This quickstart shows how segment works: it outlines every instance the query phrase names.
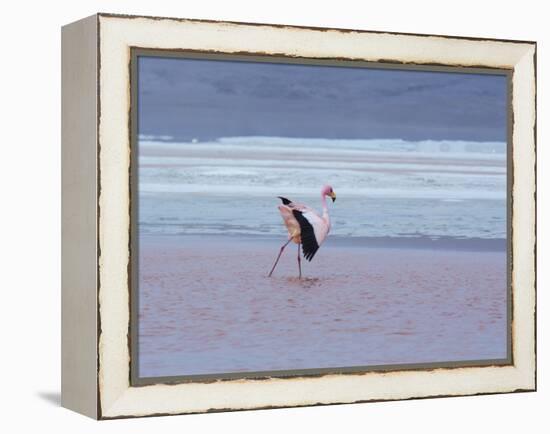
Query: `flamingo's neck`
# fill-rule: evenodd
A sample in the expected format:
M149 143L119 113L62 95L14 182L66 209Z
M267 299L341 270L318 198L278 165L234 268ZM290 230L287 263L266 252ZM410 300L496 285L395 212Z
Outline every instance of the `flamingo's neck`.
M322 218L328 223L330 222L329 218L327 202L326 201L326 195L323 193L321 193L322 210L323 210Z

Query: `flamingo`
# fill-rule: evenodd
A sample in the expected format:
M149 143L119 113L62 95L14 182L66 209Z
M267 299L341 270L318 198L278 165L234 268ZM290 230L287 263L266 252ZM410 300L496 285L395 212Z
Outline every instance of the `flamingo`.
M333 189L330 185L324 185L321 190L322 215L321 216L314 210L306 205L295 203L284 197L278 196L282 203L278 208L288 231L288 241L281 247L278 255L269 275L270 278L286 246L292 241L298 245L298 254L297 258L299 273L299 277L301 280L301 262L300 245L302 245L303 253L306 260L311 261L319 248L329 233L331 226L326 199L327 196L331 198L333 203L336 199L336 195Z

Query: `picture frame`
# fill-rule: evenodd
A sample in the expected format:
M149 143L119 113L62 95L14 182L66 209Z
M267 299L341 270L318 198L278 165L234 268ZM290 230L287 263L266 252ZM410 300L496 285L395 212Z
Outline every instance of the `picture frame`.
M101 13L62 27L62 406L93 418L102 419L348 403L532 391L536 390L536 42L258 24L119 15ZM137 272L139 268L136 251L137 156L136 59L141 55L264 61L291 64L367 66L390 70L497 72L506 77L508 85L507 260L508 358L496 361L360 367L351 369L318 369L276 374L248 373L181 378L160 376L143 381L137 374Z

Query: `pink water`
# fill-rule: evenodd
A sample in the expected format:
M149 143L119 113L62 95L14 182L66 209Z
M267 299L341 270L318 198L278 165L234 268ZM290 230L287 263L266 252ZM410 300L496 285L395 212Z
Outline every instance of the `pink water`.
M496 359L505 359L507 347L506 257L504 251L459 251L405 248L373 248L357 245L324 245L312 262L304 265L304 280L297 279L296 252L294 245L290 245L273 277L266 277L281 244L275 240L253 240L235 237L146 236L141 239L139 330L139 368L141 377L169 376L399 364Z

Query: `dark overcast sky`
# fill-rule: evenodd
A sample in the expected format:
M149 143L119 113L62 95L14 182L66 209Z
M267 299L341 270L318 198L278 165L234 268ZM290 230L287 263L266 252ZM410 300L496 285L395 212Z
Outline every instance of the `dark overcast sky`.
M249 62L139 57L139 133L150 135L169 135L179 139L209 139L227 136L263 135L268 136L343 138L399 138L409 140L441 139L487 141L506 141L506 76L491 75L295 65Z

